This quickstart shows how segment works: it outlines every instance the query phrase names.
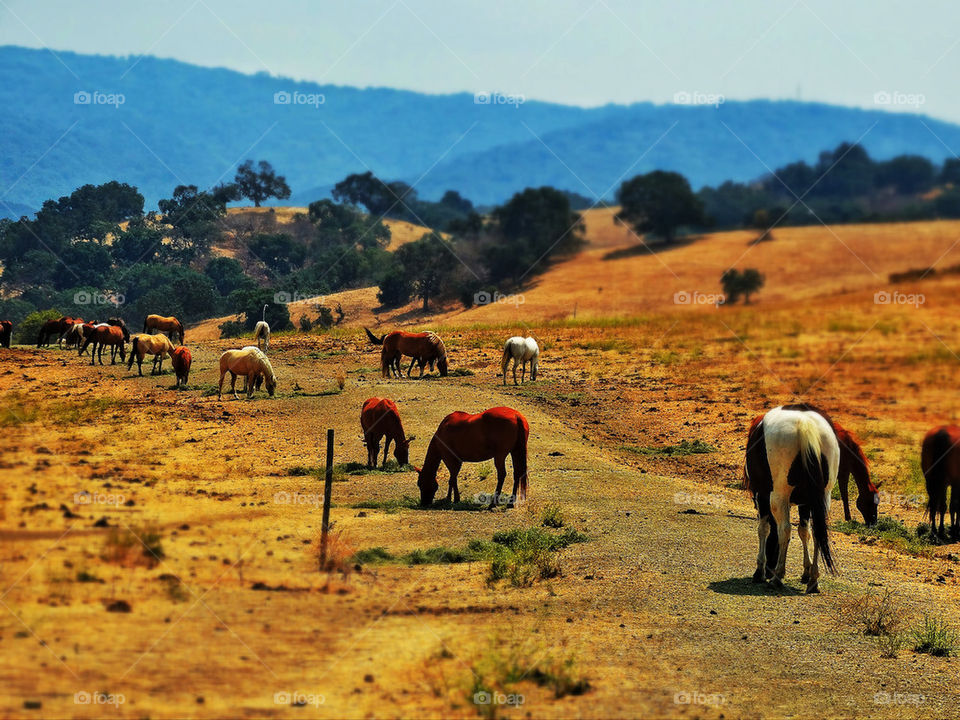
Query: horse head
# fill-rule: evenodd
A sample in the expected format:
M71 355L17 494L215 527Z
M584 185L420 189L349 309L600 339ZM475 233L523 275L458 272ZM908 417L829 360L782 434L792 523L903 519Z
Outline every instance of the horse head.
M429 507L432 503L435 496L439 488L439 485L436 478L436 473L431 477L423 472L423 468L415 468L418 473L418 479L417 483L420 491L420 503L422 507Z
M437 359L437 366L439 370L441 377L446 377L448 373L448 367L446 358L447 357L443 356Z
M394 455L399 465L402 467L409 463L409 446L412 438L403 438L395 441Z

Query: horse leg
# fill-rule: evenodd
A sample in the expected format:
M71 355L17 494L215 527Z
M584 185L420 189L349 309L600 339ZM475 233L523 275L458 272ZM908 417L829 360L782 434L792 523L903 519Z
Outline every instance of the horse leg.
M460 503L460 494L457 480L459 472L462 466L462 462L458 461L454 461L446 465L450 472L450 479L448 485L447 501L451 502L451 493L453 496L453 503Z
M225 371L221 371L220 376L218 390L218 400L222 400L222 387L223 383L226 373Z
M525 375L527 362L528 361L524 360L521 363L521 383L522 385L525 381Z
M387 462L389 447L391 442L391 438L387 434L385 437L383 460L382 464L385 468Z
M91 365L95 365L96 351L97 346L95 341L90 348L91 361Z
M806 505L799 506L799 515L798 534L803 547L803 572L801 576L801 582L806 583L810 582L811 569L810 558L808 550L808 542L810 535L811 509Z
M845 521L851 521L851 516L849 507L848 492L849 472L845 470L840 472L837 480L843 504Z
M495 506L499 505L500 496L506 475L505 459L506 455L494 457L494 462L497 474L497 484L491 508ZM511 497L508 507L513 507L514 503L515 497Z
M255 371L250 371L247 375L247 398L248 400L252 398L256 373Z
M759 546L757 558L757 568L753 577L753 582L758 583L763 582L766 577L766 566L767 562L766 553L767 540L771 530L770 523L770 516L762 514L758 512L758 534Z
M513 359L512 370L514 385L518 385L517 376L517 368L518 360L515 356Z
M237 377L233 371L229 371L231 372L231 390L235 399L239 400L239 396L237 394L235 386Z
M960 527L958 527L958 516L960 516L960 484L955 484L951 486L950 514L951 526L951 538L955 541L960 535Z
M788 546L791 532L789 511L790 507L789 496L784 498L774 495L771 499L770 505L772 514L777 526L779 549L779 556L772 582L775 587L781 587L785 572L785 565Z

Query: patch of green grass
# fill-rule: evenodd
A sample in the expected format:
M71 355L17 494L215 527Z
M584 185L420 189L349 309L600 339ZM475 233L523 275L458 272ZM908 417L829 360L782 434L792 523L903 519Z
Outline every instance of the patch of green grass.
M699 440L687 441L689 440L683 440L675 445L656 447L644 447L632 445L621 445L619 449L631 452L639 455L675 457L692 455L693 454L703 454L717 452L716 448L709 444Z
M383 546L379 546L362 550L356 552L351 559L353 562L363 564L377 564L393 562L396 558Z
M15 393L5 398L0 406L0 427L14 427L35 421L39 413L38 409L35 405L26 403L21 396Z
M584 341L576 343L575 347L585 350L612 351L619 353L627 353L632 352L634 348L633 344L625 340L616 338L602 338L604 339Z
M550 505L543 509L541 517L543 526L557 529L563 527L565 523L562 510L559 505Z
M414 471L413 465L408 464L400 466L395 459L391 458L386 464L372 469L367 467L366 463L356 462L352 461L335 465L334 470L335 473L339 472L343 474L356 476L365 475L380 475Z
M933 545L929 533L929 529L921 525L914 534L900 521L890 516L881 516L875 526L869 527L854 520L838 522L834 524L833 529L844 534L857 534L860 540L864 541L869 537L876 537L886 545L915 556L929 556L932 552Z
M955 652L958 642L958 633L941 617L936 617L925 614L922 622L911 631L915 651L939 657L947 657Z
M467 377L474 376L476 373L468 368L456 368L449 371L448 374L449 377Z
M656 364L669 366L679 363L682 359L680 354L672 350L660 350L651 352L651 360Z
M349 505L350 508L359 509L374 509L383 510L389 513L395 513L402 509L416 509L420 508L419 499L406 495L401 498L393 498L385 500L369 500L363 501Z

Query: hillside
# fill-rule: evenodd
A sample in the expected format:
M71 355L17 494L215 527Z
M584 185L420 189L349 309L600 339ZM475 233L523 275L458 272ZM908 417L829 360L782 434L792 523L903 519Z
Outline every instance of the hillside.
M757 178L770 168L800 159L813 161L821 150L859 139L874 158L885 159L909 151L940 161L960 144L960 127L921 116L844 108L812 103L755 101L703 106L637 104L586 109L532 101L520 105L476 104L471 94L431 95L381 88L364 89L294 82L287 79L193 66L171 60L50 53L10 46L0 48L0 103L19 109L0 118L6 153L0 161L0 183L9 188L0 205L2 215L18 215L49 198L63 196L80 185L116 179L138 186L152 206L179 184L214 185L248 157L267 158L290 182L293 204L305 204L320 197L347 174L372 169L378 176L414 183L422 196L432 200L452 188L479 204L500 203L522 187L546 184L594 197L610 197L623 177L657 168L681 171L696 185ZM75 104L75 93L123 94L123 104ZM275 104L275 92L320 96L315 104Z

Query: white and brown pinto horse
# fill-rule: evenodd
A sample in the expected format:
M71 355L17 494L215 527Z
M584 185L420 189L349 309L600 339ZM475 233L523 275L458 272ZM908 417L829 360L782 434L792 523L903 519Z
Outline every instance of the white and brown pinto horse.
M159 330L168 334L172 340L179 335L179 343L183 345L184 339L184 329L182 324L175 316L166 317L154 314L150 314L145 318L143 326L143 333L153 332L153 330Z
M839 444L831 423L816 411L789 409L777 407L755 420L749 431L744 472L746 487L752 492L758 513L758 533L759 547L754 582L763 582L770 573L766 559L767 540L773 526L778 534L779 558L770 578L773 587L781 587L785 572L786 555L791 532L790 505L797 504L800 510L799 536L804 549L804 570L801 581L806 583L808 593L818 592L819 560L821 554L828 570L833 573L836 569L829 542L828 519L832 488L837 480L840 458ZM807 549L811 526L814 546L812 563Z
M151 375L161 374L163 359L174 352L175 346L167 336L162 334L153 335L141 333L132 336L131 354L128 363L129 370L136 359L138 366L138 375L142 376L142 362L147 355L153 355L153 365L151 371Z
M239 399L236 392L235 385L237 376L242 374L245 378L248 399L252 397L257 377L263 376L268 394L273 397L276 386L276 376L269 360L265 354L257 348L252 346L247 346L242 349L227 350L219 358L220 376L218 391L218 399L222 398L222 387L226 373L231 373L231 391L236 399Z

